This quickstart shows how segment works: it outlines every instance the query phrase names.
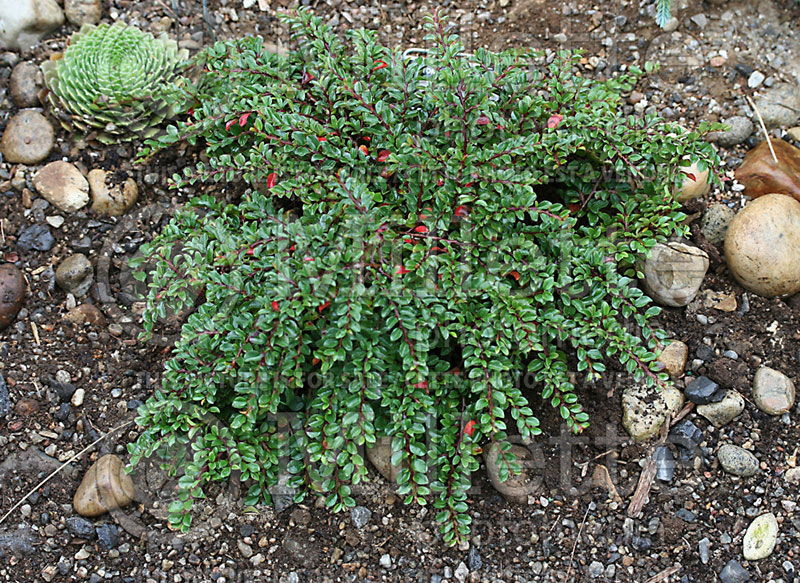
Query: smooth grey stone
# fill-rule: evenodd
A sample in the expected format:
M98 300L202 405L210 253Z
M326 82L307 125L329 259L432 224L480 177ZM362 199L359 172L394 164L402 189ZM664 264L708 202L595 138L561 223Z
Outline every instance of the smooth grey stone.
M720 573L719 578L722 583L746 583L751 580L749 573L745 570L739 562L735 560L730 560Z
M725 471L731 474L743 477L750 477L756 474L759 469L759 463L757 458L750 452L738 446L730 444L724 444L718 449L717 456L719 461Z

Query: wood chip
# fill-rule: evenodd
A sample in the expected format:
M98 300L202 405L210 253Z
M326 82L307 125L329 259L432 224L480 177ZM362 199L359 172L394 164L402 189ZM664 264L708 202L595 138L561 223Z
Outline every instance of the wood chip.
M647 501L651 487L656 475L656 471L657 467L654 459L648 459L642 472L636 489L627 510L627 515L632 518L640 517L642 509Z

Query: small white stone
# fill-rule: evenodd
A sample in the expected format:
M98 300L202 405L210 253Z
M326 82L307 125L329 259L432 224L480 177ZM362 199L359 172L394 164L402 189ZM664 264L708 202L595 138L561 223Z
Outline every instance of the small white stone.
M82 405L84 401L85 394L85 390L82 388L78 388L75 392L72 397L71 402L73 406L78 407Z
M391 559L390 555L388 553L384 554L380 557L380 564L382 567L387 569L391 567Z
M765 75L759 71L754 71L748 79L748 87L753 88L757 88L763 83L765 79Z
M85 560L85 559L89 558L90 554L85 548L81 548L74 556L75 560Z
M46 217L46 222L50 225L55 228L60 228L64 224L65 220L62 216L55 215Z

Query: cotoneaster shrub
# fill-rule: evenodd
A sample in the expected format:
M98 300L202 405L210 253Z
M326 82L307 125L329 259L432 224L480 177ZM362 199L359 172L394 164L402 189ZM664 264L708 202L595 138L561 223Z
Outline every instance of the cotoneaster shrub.
M620 362L635 378L650 385L660 380L652 365L661 334L647 325L657 310L633 283L635 261L656 243L684 231L670 191L681 176L676 167L685 155L709 165L718 162L712 148L700 139L654 117L620 116L620 93L631 89L640 73L634 70L608 81L589 81L578 74L578 56L564 53L549 59L529 51L463 54L464 48L436 15L429 18L428 55L418 59L404 58L401 50L380 46L370 31L352 31L344 43L306 11L289 18L300 49L283 58L268 52L257 37L216 44L199 55L194 64L203 71L190 86L191 114L152 145L154 153L181 141L203 146L206 159L174 179L176 185L243 180L252 187L234 204L207 195L194 199L144 251L158 261L147 300L145 327L150 332L167 312L190 308L201 294L166 365L161 386L140 410L141 437L130 447L133 463L156 452L169 457L182 489L170 508L174 526L189 527L192 502L209 482L227 479L235 469L249 486L247 504L268 500L284 464L299 499L309 491L322 496L336 511L354 505L350 486L366 477L363 447L390 435L401 494L406 502L433 503L446 541L455 542L470 530L466 491L483 444L500 443L503 476L520 469L508 450L509 431L527 440L539 432L536 409L554 406L572 430L581 431L589 422L568 375L570 368L592 379L604 371L608 359ZM525 374L535 375L538 395L524 393L518 381Z

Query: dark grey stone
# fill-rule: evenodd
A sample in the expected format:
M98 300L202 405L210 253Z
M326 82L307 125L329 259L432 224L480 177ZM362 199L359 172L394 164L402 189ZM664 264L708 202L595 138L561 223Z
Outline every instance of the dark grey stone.
M649 537L633 536L631 540L631 544L635 550L640 551L646 551L652 547L652 541Z
M719 577L722 583L746 583L751 580L749 573L745 570L739 562L735 560L730 560L720 573Z
M70 401L72 397L76 390L76 388L73 384L69 383L61 383L53 379L50 380L50 385L57 395L62 403L66 403Z
M70 403L61 403L58 408L54 415L55 419L63 422L67 420L70 414L71 410Z
M54 246L55 240L50 231L49 227L40 224L36 224L25 228L20 232L17 241L19 247L27 251L36 250L45 252L50 250Z
M88 540L94 539L95 534L95 526L88 520L81 517L71 517L66 520L67 530L74 536Z
M7 387L5 380L2 374L0 374L0 418L4 418L9 412L11 408L11 405Z
M471 573L472 572L482 569L481 568L483 564L482 559L476 547L471 546L468 553L467 561L467 565Z
M119 532L116 526L111 524L104 524L96 527L96 534L99 541L103 548L107 550L111 550L117 546L119 542Z
M680 508L676 513L677 516L686 522L691 523L696 520L696 514L684 508Z
M670 432L670 438L676 443L684 447L690 447L681 442L690 441L697 445L703 442L704 439L702 431L694 424L691 421L684 419L674 425Z
M702 343L697 349L695 353L696 358L707 362L713 360L714 356L714 352L712 348Z
M15 531L6 532L0 531L0 557L5 557L9 555L19 556L30 554L34 551L33 545L35 539L28 529L19 529Z
M725 395L724 391L719 391L719 385L705 376L700 376L689 383L684 391L687 398L694 403L698 405L703 405L721 401Z

